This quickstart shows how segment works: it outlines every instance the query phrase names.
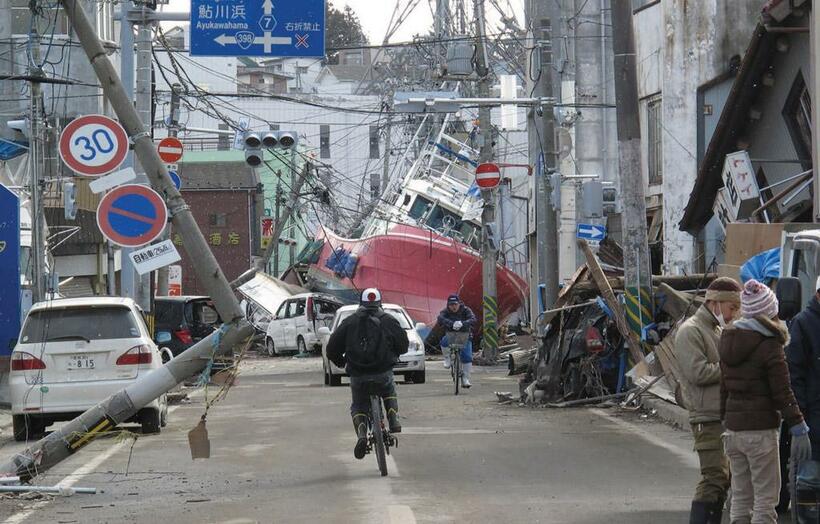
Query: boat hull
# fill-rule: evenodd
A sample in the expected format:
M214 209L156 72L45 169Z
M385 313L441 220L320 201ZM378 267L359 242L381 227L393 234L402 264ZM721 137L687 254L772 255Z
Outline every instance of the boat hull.
M317 263L311 265L308 272L308 287L314 290L333 294L349 302L356 302L361 290L374 286L381 291L384 302L399 304L405 308L415 322L422 322L432 327L435 323L438 314L446 305L446 298L456 292L481 320L482 310L482 261L478 254L461 243L426 230L408 225L396 225L388 233L361 239L344 239L325 229L320 231L317 240L325 240ZM498 264L497 279L499 318L503 320L522 306L528 293L526 281L507 268ZM352 278L328 268L328 262L341 249L359 257Z

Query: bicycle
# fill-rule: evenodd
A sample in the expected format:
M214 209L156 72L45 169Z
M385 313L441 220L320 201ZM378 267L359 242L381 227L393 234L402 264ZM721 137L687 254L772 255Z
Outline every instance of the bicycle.
M398 447L398 441L389 431L388 427L385 422L385 414L381 396L374 392L370 392L370 399L371 409L368 417L369 421L368 428L368 441L367 454L375 449L375 453L379 470L382 476L387 476L388 473L386 460L386 456L390 454L390 447Z
M451 374L454 384L454 394L458 395L461 384L461 380L463 375L462 366L460 355L461 351L468 341L470 335L469 331L447 331L446 336L448 343L448 348L451 364L450 366Z

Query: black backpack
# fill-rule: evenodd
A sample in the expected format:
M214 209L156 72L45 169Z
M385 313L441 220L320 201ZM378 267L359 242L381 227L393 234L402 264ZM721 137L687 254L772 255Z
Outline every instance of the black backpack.
M391 364L394 358L388 346L389 338L385 337L384 328L381 320L388 314L383 311L372 314L357 311L350 319L352 325L348 328L345 352L347 362L357 368L364 370L372 370Z

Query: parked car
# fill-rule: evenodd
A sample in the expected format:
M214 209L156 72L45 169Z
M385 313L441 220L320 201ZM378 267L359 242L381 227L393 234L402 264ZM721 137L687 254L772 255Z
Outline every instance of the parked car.
M316 350L321 349L322 343L317 333L319 328L330 326L337 311L343 303L333 296L315 293L304 293L293 296L282 303L268 325L266 336L266 350L269 356L280 354L285 351L307 352L309 348Z
M394 375L403 375L405 379L420 384L426 382L425 357L425 352L423 340L418 333L406 311L401 306L394 304L383 304L383 309L397 319L402 328L406 330L409 341L408 352L400 356L400 360L394 367ZM326 351L326 344L333 330L346 318L357 310L358 305L347 305L338 309L331 327L320 328L319 333L322 340L322 350L324 381L325 385L340 386L342 377L347 375L344 369L339 368L328 359ZM419 324L418 328L424 328L423 324Z
M75 299L64 299L38 303L31 308L24 322L18 342L12 353L9 379L14 437L18 442L44 432L46 427L57 421L70 420L162 365L160 354L145 323L140 308L130 298L94 297ZM140 422L144 433L158 433L167 420L167 402L164 395L139 411L129 422Z
M166 347L176 356L196 343L209 335L221 324L221 320L210 298L206 296L163 296L155 298L154 306L155 310L155 339L161 346Z

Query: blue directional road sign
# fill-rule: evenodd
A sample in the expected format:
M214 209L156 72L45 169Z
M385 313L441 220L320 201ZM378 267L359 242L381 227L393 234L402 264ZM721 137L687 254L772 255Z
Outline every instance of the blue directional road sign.
M577 238L597 242L603 240L606 236L607 230L605 226L590 224L578 224L577 229Z
M191 56L198 56L306 57L321 58L325 56L325 0L223 0L215 2L211 0L191 0Z
M168 173L175 187L178 191L181 190L182 185L180 177L176 171L169 171Z
M0 270L0 326L0 356L9 356L19 335L21 310L20 305L20 213L18 196L3 185L0 185Z

